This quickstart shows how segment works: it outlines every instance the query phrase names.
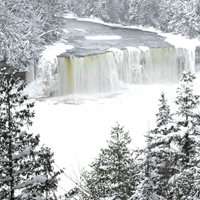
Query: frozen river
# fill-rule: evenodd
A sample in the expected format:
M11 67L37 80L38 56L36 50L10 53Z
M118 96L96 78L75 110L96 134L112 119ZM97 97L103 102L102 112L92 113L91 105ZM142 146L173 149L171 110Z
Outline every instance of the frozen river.
M114 26L110 26L102 24L95 23L84 21L79 21L75 19L66 19L66 30L63 38L67 39L75 48L73 51L73 55L83 55L89 53L99 52L111 48L117 48L122 49L130 46L135 47L144 46L152 48L165 48L171 46L169 43L165 42L165 38L157 34L152 32L139 30L140 29L125 28Z

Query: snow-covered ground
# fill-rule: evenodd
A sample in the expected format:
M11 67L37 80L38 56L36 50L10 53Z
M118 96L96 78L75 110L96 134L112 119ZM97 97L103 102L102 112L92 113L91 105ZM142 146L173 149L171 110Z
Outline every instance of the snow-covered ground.
M55 153L56 163L60 168L64 168L67 175L62 176L62 180L59 185L61 193L74 186L73 180L77 181L79 180L79 176L83 168L87 168L89 163L97 156L100 149L106 145L107 138L109 140L111 127L115 126L116 122L118 122L126 128L124 129L129 131L132 138L132 143L131 148L134 149L142 147L145 145L145 139L144 135L154 126L155 120L155 114L158 108L158 99L160 96L161 92L165 92L168 101L173 109L177 85L134 85L120 92L103 96L94 95L92 96L75 95L64 97L59 97L37 100L35 108L36 116L34 121L33 130L36 133L40 133L42 142L43 143L51 147ZM195 84L195 91L200 94L200 76L198 73L198 78Z
M41 135L42 142L51 147L55 153L56 162L60 167L64 167L67 174L71 177L76 180L80 173L82 168L87 166L97 155L100 148L105 146L111 129L117 122L124 126L126 130L130 131L133 142L131 148L142 147L145 143L144 135L153 125L154 119L154 115L157 110L158 99L162 91L164 90L172 103L175 91L175 85L137 85L129 88L116 94L98 97L100 96L77 96L59 97L37 101L35 109L36 113L33 129L34 133L40 133ZM74 184L64 176L62 181L62 185L64 188L68 188Z

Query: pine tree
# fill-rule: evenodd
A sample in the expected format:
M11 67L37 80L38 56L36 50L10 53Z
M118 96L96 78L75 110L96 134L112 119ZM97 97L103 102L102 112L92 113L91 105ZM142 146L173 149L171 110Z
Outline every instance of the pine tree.
M34 116L32 109L34 104L29 102L28 97L22 94L25 84L21 79L17 70L7 66L0 68L0 200L17 200L44 199L49 200L54 198L50 193L50 191L55 191L58 179L57 175L61 172L55 172L52 166L53 162L53 155L48 148L41 148L39 145L40 140L38 135L31 134L28 130L32 123L32 119Z
M169 105L168 104L164 93L161 93L161 96L159 100L159 104L158 113L156 114L157 120L156 118L157 123L156 124L157 128L159 128L161 132L161 128L163 131L163 129L167 131L164 133L165 135L170 131L169 129L168 131L166 126L172 122L172 116Z
M190 72L184 72L182 76L180 81L180 85L178 88L177 93L176 104L178 108L177 115L178 120L177 121L177 127L179 130L180 135L180 139L179 143L180 143L181 150L184 155L182 162L182 166L185 167L189 164L191 155L193 154L195 150L194 139L197 139L198 142L198 138L192 138L195 137L199 137L198 125L199 126L200 125L199 116L197 109L200 102L199 99L199 95L195 95L193 89L193 82L195 78L195 76Z
M124 200L130 197L133 193L138 180L137 181L137 176L138 170L132 156L132 154L128 148L128 145L132 142L128 133L124 131L124 128L118 125L112 129L111 134L111 138L108 142L108 148L102 149L96 161L91 164L91 171L86 174L88 175L84 177L86 182L86 186L91 194L91 199L98 199L108 197L118 197Z
M171 181L172 183L172 195L174 199L179 199L181 200L199 198L200 196L198 187L200 174L200 165L199 161L200 151L200 116L198 112L199 100L199 95L195 95L193 89L193 83L195 76L190 72L184 72L182 76L180 81L180 85L178 88L177 93L176 104L178 108L177 114L177 138L179 150L179 154L181 155L179 164L177 167L179 171L173 176Z
M6 56L7 63L14 66L30 68L34 63L38 61L39 57L44 45L51 43L56 40L61 36L62 29L61 27L64 21L62 17L65 10L66 0L31 0L27 1L21 0L1 0L0 3L0 59L1 62Z
M156 115L157 119L156 120L156 127L152 130L151 130L147 136L148 141L149 145L149 153L152 161L150 164L150 173L154 175L151 176L154 186L154 190L155 194L156 194L163 197L163 198L167 198L168 196L168 181L172 175L176 174L176 167L177 153L170 147L173 143L175 137L173 133L176 131L175 125L172 116L169 105L167 103L164 93L162 93L160 98L159 101L159 107L158 112Z
M47 147L42 147L38 150L37 155L37 162L35 162L34 168L35 168L33 176L31 182L32 183L28 185L28 187L23 188L22 193L20 199L33 199L33 196L36 200L39 197L43 197L44 200L57 200L57 198L55 192L57 190L58 180L58 175L63 172L61 171L55 171L53 165L54 163L53 154L49 148Z
M143 150L144 156L143 164L141 168L142 169L142 173L141 177L140 184L137 186L133 196L129 199L132 200L165 200L165 198L157 194L156 184L159 184L159 182L156 182L155 184L155 175L157 175L154 170L155 168L155 161L153 157L152 156L151 148L150 137L147 137L147 147ZM157 181L159 181L158 179Z

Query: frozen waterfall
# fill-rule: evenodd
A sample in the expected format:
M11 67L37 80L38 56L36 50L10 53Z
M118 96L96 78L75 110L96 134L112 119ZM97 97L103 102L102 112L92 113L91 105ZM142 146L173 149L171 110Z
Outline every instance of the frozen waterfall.
M97 93L112 92L122 88L125 84L142 83L167 83L176 82L181 72L188 69L195 72L195 50L171 47L161 48L133 47L128 47L123 49L112 48L107 50L108 51L92 54L92 53L79 56L68 53L61 54L58 58L57 73L58 73L57 92L58 95L89 93Z

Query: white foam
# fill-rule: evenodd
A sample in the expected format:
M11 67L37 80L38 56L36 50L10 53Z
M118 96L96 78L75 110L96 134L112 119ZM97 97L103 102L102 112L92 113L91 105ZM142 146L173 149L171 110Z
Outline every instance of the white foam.
M122 37L118 35L91 35L89 36L85 36L85 39L88 40L120 40Z
M85 33L86 33L88 32L84 29L79 28L75 28L74 30Z

